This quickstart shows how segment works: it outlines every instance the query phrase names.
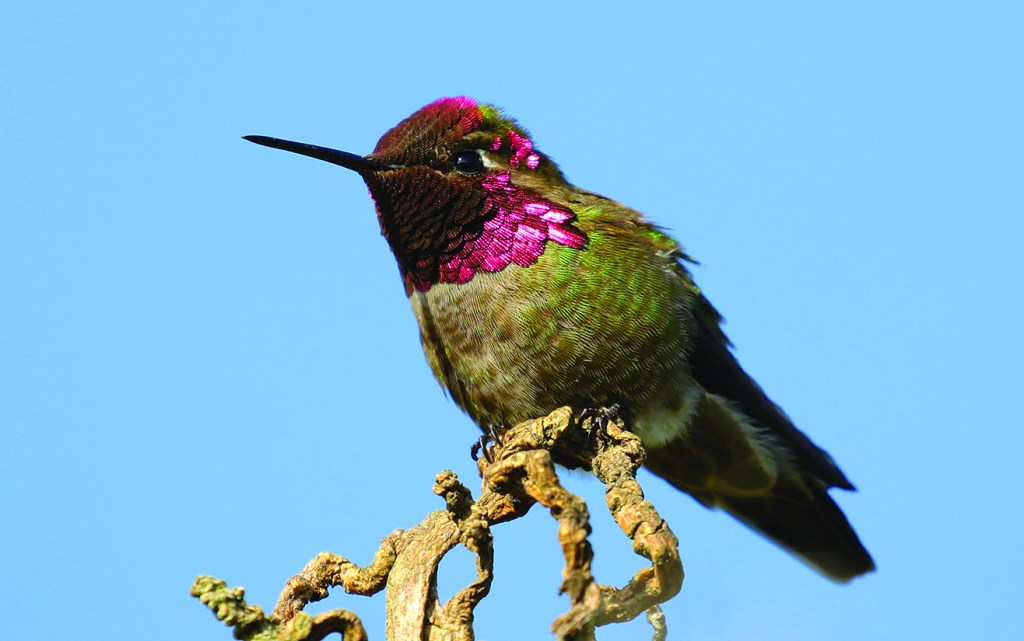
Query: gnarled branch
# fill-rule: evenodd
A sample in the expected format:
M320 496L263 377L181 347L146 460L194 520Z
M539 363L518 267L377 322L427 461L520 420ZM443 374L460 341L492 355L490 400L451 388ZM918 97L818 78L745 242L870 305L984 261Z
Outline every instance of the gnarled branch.
M316 641L333 632L340 632L346 641L367 638L357 615L345 610L333 610L313 617L302 611L306 604L326 598L330 588L340 586L350 594L370 595L386 589L386 638L390 640L422 639L472 641L474 608L488 594L493 576L493 550L490 526L522 517L535 503L546 507L558 521L558 534L565 559L561 589L572 600L570 610L556 619L551 628L559 640L593 640L595 627L630 620L646 612L656 640L665 638L666 628L659 605L678 593L683 577L677 540L650 502L646 501L634 475L645 457L640 440L616 423L596 431L589 421L575 421L568 407L509 429L478 463L484 486L477 500L450 470L439 474L433 491L445 499L446 509L433 512L415 527L387 535L371 563L363 568L336 554L322 552L286 583L272 616L244 602L242 590L208 577L198 577L191 592L214 611L218 619L235 628L235 637L248 640ZM633 541L633 551L651 561L621 589L598 584L592 574L589 514L585 503L561 485L554 463L573 468L591 469L606 486L607 506L624 533ZM436 591L437 569L444 555L460 542L477 556L477 578L442 605Z

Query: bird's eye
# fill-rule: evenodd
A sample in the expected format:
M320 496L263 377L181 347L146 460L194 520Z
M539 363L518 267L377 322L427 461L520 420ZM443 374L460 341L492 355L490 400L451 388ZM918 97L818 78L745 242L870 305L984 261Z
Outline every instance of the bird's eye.
M455 159L454 168L461 173L472 174L478 174L484 172L485 168L482 157L477 150L467 150L458 153Z

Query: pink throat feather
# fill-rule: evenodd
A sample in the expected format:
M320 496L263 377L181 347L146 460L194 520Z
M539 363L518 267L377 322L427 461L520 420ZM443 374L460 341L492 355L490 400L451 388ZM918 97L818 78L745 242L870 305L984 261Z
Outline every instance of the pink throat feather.
M510 184L510 172L504 171L486 177L483 183L493 215L484 222L482 234L459 247L460 241L454 241L448 246L454 251L440 265L437 283L463 284L471 280L478 270L497 272L512 264L525 267L535 264L544 251L546 241L577 249L583 249L588 243L586 235L571 224L574 215L569 211L557 207L541 198L518 189ZM427 291L432 283L416 280L414 284L418 291Z
M544 243L548 241L576 249L587 247L587 238L584 233L570 224L572 213L556 207L542 199L530 196L510 184L510 172L504 171L486 177L483 182L494 216L483 223L483 231L478 238L463 246L460 252L440 264L440 282L460 285L470 281L478 268L487 271L498 271L513 263L523 268L536 263L544 252Z
M513 264L524 267L535 264L543 253L547 241L575 249L584 249L588 242L587 235L572 225L575 215L570 211L556 206L534 193L513 186L511 171L498 171L483 177L482 186L486 192L486 203L489 214L479 235L467 241L465 236L453 237L442 252L437 274L432 277L424 277L430 263L422 261L415 266L419 268L406 276L416 290L425 292L435 283L463 284L471 280L478 271L497 272ZM496 135L490 149L495 152L508 143L511 170L536 170L542 161L540 155L534 151L531 139L510 128L506 137ZM475 102L467 98L440 99L424 109L433 112L449 111L463 132L475 130L483 120Z

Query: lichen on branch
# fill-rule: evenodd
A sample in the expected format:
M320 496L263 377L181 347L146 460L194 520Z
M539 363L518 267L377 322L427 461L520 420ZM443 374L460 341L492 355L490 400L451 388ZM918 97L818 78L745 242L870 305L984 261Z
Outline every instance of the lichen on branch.
M360 619L348 610L333 610L313 617L302 611L307 604L324 599L334 586L351 594L370 595L385 590L386 640L411 639L472 641L475 606L488 594L493 577L493 548L490 526L523 517L535 503L547 508L558 522L558 536L565 560L560 591L570 596L570 610L556 619L551 627L557 639L580 641L594 639L595 628L611 623L629 621L646 612L657 640L666 638L665 619L658 605L678 594L683 578L677 539L651 503L645 500L635 475L645 456L640 440L615 422L596 429L590 419L577 421L569 408L562 408L547 416L523 423L504 432L477 463L483 480L481 496L475 499L452 471L439 473L434 489L447 505L408 530L397 530L384 538L372 562L363 568L336 554L323 552L287 582L272 615L244 602L244 592L209 577L198 577L191 591L226 624L233 627L236 638L251 641L316 641L336 631L347 641L367 639ZM561 486L555 463L568 467L590 469L606 486L607 506L622 530L633 542L633 551L651 561L621 589L599 584L592 575L589 512L584 501ZM442 604L437 596L437 569L445 554L460 543L476 555L477 579Z

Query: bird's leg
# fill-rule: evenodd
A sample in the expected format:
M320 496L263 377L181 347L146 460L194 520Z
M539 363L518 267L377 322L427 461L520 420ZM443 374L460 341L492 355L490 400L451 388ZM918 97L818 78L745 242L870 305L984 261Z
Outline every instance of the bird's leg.
M481 452L489 464L493 462L490 452L490 444L501 445L501 432L508 430L507 426L488 423L485 429L485 434L481 435L478 439L471 447L471 454L472 460L477 461Z
M488 435L484 434L479 437L471 446L470 454L473 461L478 461L481 451L489 464L493 462L489 450L490 438Z
M614 403L606 407L594 408L586 408L579 415L578 420L580 424L587 419L592 419L588 431L588 441L592 441L594 437L605 432L609 422L618 417L622 409L620 403Z

